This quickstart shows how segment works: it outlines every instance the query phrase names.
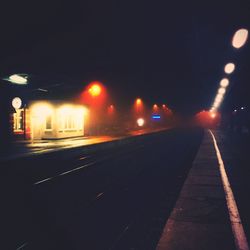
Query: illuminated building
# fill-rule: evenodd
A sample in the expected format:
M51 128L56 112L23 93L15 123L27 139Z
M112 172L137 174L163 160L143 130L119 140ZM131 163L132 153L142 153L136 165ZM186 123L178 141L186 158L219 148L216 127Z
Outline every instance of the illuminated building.
M23 138L28 139L54 139L74 137L79 136L83 136L85 133L85 122L87 114L87 109L83 106L69 103L65 103L58 101L32 101L25 108L23 107L16 109L13 115L13 131L14 135L23 135Z

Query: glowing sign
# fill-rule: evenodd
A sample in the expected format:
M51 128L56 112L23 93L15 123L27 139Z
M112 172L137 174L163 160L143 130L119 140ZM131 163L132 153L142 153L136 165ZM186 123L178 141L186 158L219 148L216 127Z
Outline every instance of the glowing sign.
M162 117L159 115L154 115L153 114L152 119L160 119Z

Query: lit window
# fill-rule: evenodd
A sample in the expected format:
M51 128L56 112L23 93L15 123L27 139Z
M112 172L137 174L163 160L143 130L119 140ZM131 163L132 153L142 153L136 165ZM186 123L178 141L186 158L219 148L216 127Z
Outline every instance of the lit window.
M63 129L67 130L71 130L76 129L76 120L73 114L67 114L64 118L64 125Z
M48 130L52 130L52 115L48 115L47 117L46 115L46 125L45 129Z

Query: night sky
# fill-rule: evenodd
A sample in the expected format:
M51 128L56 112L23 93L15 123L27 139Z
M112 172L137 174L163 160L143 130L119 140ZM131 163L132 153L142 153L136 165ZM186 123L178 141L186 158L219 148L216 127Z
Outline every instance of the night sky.
M58 93L67 92L69 88L77 91L93 80L99 80L105 84L118 105L131 102L138 96L142 97L148 104L159 103L165 103L175 110L181 112L195 112L204 108L209 108L216 93L220 80L226 75L223 73L224 65L230 61L236 62L236 72L230 77L231 85L222 109L232 109L237 106L250 105L250 45L249 40L243 49L236 50L231 47L231 40L235 31L240 28L250 28L250 0L222 0L214 2L192 1L136 1L117 1L89 0L76 4L59 1L23 3L23 1L13 2L1 7L0 24L1 31L0 42L0 73L1 77L14 73L27 73L32 76L31 87L51 86L58 83L62 84Z

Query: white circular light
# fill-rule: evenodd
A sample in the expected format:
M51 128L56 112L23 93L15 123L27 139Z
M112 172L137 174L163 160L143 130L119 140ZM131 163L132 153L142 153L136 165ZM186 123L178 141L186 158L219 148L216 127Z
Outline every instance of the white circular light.
M218 93L222 95L224 95L226 91L226 89L222 87L220 89L219 87Z
M233 47L237 48L238 49L242 47L246 42L248 37L248 30L246 29L238 29L240 30L236 31L233 37L232 42Z
M233 63L230 63L226 64L224 69L225 73L230 74L235 70L235 64Z
M212 113L210 114L211 118L215 119L214 118L216 117L216 113Z
M229 80L227 78L223 78L220 83L220 86L223 87L227 87L229 84Z
M145 122L143 118L139 118L138 120L137 118L137 124L140 128L141 127L143 126Z
M22 105L22 101L21 98L17 97L13 98L12 102L12 106L16 109L20 109Z

